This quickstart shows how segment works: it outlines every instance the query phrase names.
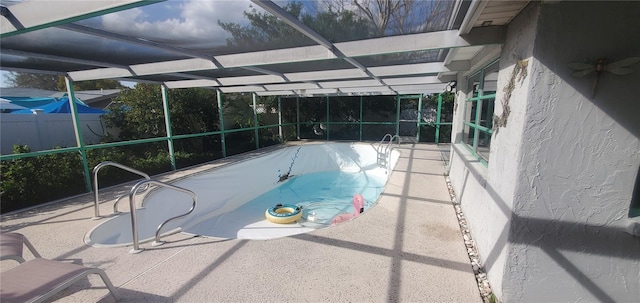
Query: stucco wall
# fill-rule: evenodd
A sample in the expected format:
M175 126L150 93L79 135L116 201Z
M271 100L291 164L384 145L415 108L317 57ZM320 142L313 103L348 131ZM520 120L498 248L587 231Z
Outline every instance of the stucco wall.
M596 93L592 95L595 73L583 78L573 78L567 64L571 62L595 62L599 57L614 61L640 54L640 2L572 2L542 3L538 19L533 58L529 65L530 88L528 96L518 177L514 194L513 215L509 238L508 267L503 280L503 300L510 302L572 301L637 302L640 297L640 239L624 232L636 173L640 164L640 103L636 89L640 81L640 65L633 66L635 73L620 76L605 72L600 77Z
M622 76L605 72L600 76L595 96L592 90L596 75L580 78L572 77L568 62L594 63L600 57L613 61L640 55L640 2L554 2L533 2L510 23L501 56L495 114L501 116L507 99L511 111L506 125L493 134L489 164L487 168L474 161L460 144L454 144L450 167L450 178L467 217L495 294L503 302L556 302L560 301L615 302L637 302L640 297L640 238L624 232L629 222L628 214L633 188L640 164L640 98L635 90L640 82L640 64L634 65L632 74ZM465 94L462 90L459 94L454 127L454 140L459 143ZM506 98L508 86L512 86L511 97ZM466 78L460 77L457 83L465 83ZM517 82L510 82L515 74ZM519 63L518 72L512 73Z
M530 79L527 69L533 53L533 42L536 32L535 21L538 17L538 6L530 5L509 26L506 39L500 55L500 69L497 86L494 115L503 116L507 106L510 113L505 126L494 132L492 138L490 159L487 167L475 161L461 144L454 144L450 168L450 178L467 219L494 293L498 298L502 298L502 286L507 260L507 253L509 249L508 237L510 232L513 200L514 192L519 171L521 142L526 110L526 100ZM461 136L462 122L464 111L465 85L460 86L464 88L459 94L455 123L457 136ZM487 58L478 67L484 66L495 58ZM459 78L457 83L466 83L466 78ZM509 92L504 87L512 87Z

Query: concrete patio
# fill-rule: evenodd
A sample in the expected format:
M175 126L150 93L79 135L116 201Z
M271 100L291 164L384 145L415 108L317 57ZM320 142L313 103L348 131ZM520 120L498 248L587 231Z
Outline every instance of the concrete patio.
M83 236L101 221L91 220L94 213L92 194L87 194L44 206L2 216L1 232L19 232L27 237L44 258L70 262L104 269L119 292L122 302L423 302L482 302L443 175L446 170L439 147L433 144L407 144L400 147L401 155L377 204L362 215L346 223L304 234L272 240L245 240L196 237L179 233L165 238L166 245L152 247L149 242L141 245L144 251L138 254L129 254L130 247L100 248L85 246ZM91 276L54 297L55 302L114 302L100 278ZM231 157L197 167L156 177L159 181L167 181L269 151L265 149L248 154ZM129 185L101 190L101 214L109 214L115 198L129 190ZM11 261L1 261L2 272L18 264ZM25 260L34 258L25 250Z

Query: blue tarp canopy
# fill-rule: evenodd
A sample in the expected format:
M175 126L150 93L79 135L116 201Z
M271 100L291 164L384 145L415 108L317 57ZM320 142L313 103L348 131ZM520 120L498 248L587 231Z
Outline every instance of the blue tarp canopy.
M32 109L42 109L46 113L71 113L69 99L66 97L52 103L43 106L39 106ZM78 113L97 114L102 114L106 113L106 111L89 107L78 102L76 102L77 111ZM31 109L27 109L23 110L18 110L11 113L13 114L32 114Z
M43 106L57 101L57 99L52 97L20 97L2 96L2 98L9 100L14 104L25 107L30 108L39 108Z

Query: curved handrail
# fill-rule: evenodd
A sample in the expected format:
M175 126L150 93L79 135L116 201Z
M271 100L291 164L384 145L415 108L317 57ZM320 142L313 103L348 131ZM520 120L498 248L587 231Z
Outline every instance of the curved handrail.
M376 150L379 152L380 152L380 148L386 139L388 137L392 138L389 140L393 140L393 138L391 134L388 133L383 136L383 137L380 141Z
M397 139L397 144L399 148L400 146L400 137L397 135L393 135L387 145L387 150L388 152L394 139Z
M160 231L165 224L173 220L187 216L195 209L197 202L197 197L193 191L158 181L152 180L142 180L133 186L129 194L129 198L131 213L131 219L133 238L133 249L129 252L134 253L138 253L142 251L139 247L139 245L135 200L135 196L139 188L144 185L147 186L151 184L171 189L191 195L193 200L192 205L188 212L168 219L158 226L156 231L154 245L160 245L164 242L160 242Z
M101 218L99 212L99 195L98 188L99 190L98 181L98 173L101 168L107 166L113 166L139 175L143 177L148 180L151 179L149 175L145 173L122 164L111 161L104 161L95 166L93 170L94 190L94 199L95 215L93 219L97 219ZM117 204L122 197L119 197L116 201L114 205L114 213L117 212Z
M390 158L391 154L391 146L395 138L397 143L398 147L400 147L400 137L397 135L392 135L388 133L383 136L376 149L378 156L378 164L382 166L387 168L387 175L389 172L390 168L387 162ZM383 143L389 138L386 148L383 148Z
M377 150L379 152L381 152L381 148L383 143L385 142L388 137L389 139L389 141L387 145L387 151L392 143L393 143L394 139L397 139L398 147L399 147L400 142L400 138L397 134L393 135L392 135L388 133L383 136L378 145Z
M387 147L385 155L387 160L388 165L387 166L387 172L386 170L387 175L390 174L391 168L391 164L389 162L391 158L391 153L393 148L392 146L394 138L397 138L397 146L399 149L400 145L400 137L397 135L393 135L395 136L392 136L388 144L387 143Z
M389 149L391 144L393 143L394 139L397 139L398 148L400 145L400 137L396 134L397 135L392 135L388 133L383 136L383 137L378 144L376 151L380 154L384 152L385 154L387 153ZM383 144L387 138L389 138L389 142L387 144L386 149L382 150Z
M128 195L121 195L123 196L119 196L114 203L113 207L113 211L114 215L115 213L119 213L118 209L117 211L117 206L121 199L127 196Z

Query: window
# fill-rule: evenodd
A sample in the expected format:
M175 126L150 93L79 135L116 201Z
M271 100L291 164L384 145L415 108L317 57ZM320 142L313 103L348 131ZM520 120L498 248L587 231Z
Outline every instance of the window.
M470 97L465 101L463 131L462 142L480 162L486 165L489 160L489 156L493 122L493 115L499 67L497 60L468 78L467 83L467 92Z
M639 168L636 177L634 189L632 194L632 198L631 200L629 216L632 217L636 217L640 216L640 166Z

